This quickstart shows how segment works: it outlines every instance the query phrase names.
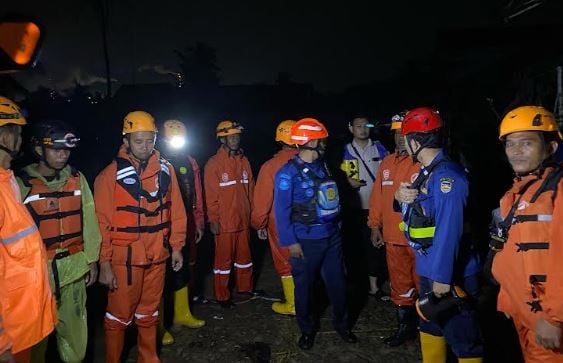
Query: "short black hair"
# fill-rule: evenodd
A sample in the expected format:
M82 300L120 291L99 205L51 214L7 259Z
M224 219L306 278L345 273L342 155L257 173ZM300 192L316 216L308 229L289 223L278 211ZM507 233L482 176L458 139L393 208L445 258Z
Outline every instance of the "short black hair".
M560 142L561 141L558 131L553 131L549 132L543 132L543 138L546 144L550 143L554 141L556 142Z
M441 128L436 130L429 133L412 133L407 135L407 139L411 139L418 142L426 148L440 148L444 147L445 143L444 133L443 133Z

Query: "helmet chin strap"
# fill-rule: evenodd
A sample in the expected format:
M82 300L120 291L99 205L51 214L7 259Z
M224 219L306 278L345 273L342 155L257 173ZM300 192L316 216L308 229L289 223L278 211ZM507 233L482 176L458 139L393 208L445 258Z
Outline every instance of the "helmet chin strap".
M17 144L17 140L18 139L14 140L13 148L11 149L5 146L0 144L0 150L2 150L6 152L11 158L11 159L15 159L20 153L20 151L16 149Z

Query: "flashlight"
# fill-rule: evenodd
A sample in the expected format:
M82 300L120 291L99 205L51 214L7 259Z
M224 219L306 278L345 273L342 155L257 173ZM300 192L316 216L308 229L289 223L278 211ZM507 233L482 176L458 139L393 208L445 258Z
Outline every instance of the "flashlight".
M176 135L172 137L169 142L170 147L174 149L180 149L184 147L186 143L186 139L182 136Z

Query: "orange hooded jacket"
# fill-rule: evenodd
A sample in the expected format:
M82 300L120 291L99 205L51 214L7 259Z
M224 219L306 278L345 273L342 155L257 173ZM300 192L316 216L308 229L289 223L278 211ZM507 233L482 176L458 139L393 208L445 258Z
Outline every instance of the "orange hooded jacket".
M532 182L525 191L519 202L514 215L518 223L512 224L508 233L509 237L502 250L496 253L493 263L493 275L501 286L497 301L498 310L505 312L528 329L534 331L537 320L542 318L554 324L563 324L563 270L561 260L563 253L563 178L553 190L544 191L532 202L534 195L553 168L546 168L541 177L530 175L515 180L513 186L502 198L500 204L502 218L506 218L510 209L516 202L526 184Z
M416 178L420 170L420 163L413 164L412 158L407 155L400 155L396 152L385 157L379 167L370 198L368 224L370 228L383 228L383 239L386 243L390 243L400 245L409 245L403 233L399 229L399 225L402 220L401 212L394 212L393 206L395 193L400 186L401 182L407 182L412 183Z
M282 149L276 153L273 157L262 165L257 178L253 201L254 202L251 217L251 223L253 228L257 230L268 227L269 230L276 233L275 214L272 208L274 193L274 182L277 171L291 159L297 153L297 149Z
M144 265L160 262L169 257L167 241L174 251L180 251L186 241L187 220L186 213L174 170L171 164L160 157L159 151L155 150L140 173L140 163L128 151L123 144L118 153L118 159L111 163L97 176L94 187L94 195L96 210L102 236L102 242L100 254L100 262L111 261L115 264L126 265L128 258L128 249L131 249L131 265ZM135 191L141 191L141 198L137 201L123 186L131 187ZM163 197L159 192L160 187L168 189ZM123 160L120 166L127 166L118 170L118 160ZM137 189L139 179L142 187ZM162 181L169 178L169 182Z
M213 223L219 222L221 233L242 231L250 228L250 216L252 201L254 190L254 181L252 171L248 160L243 154L239 154L230 156L228 151L225 147L221 146L215 155L209 159L204 169L204 181L206 205L208 222Z
M47 259L45 248L37 227L21 201L20 192L11 170L0 169L0 354L11 348L13 353L18 353L36 344L52 332L56 323L56 305L48 282Z

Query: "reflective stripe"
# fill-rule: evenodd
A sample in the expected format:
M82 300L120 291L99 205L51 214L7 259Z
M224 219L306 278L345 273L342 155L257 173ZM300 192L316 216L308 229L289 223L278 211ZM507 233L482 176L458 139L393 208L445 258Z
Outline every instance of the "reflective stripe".
M399 224L399 229L402 233L403 232L406 230L406 223L405 225L404 221L401 221Z
M234 265L237 268L249 268L253 266L253 263L251 262L247 264L239 264L235 262Z
M117 171L117 174L118 176L124 173L131 171L135 171L135 168L133 166L129 166L129 167L124 168Z
M214 274L226 275L230 274L231 270L230 269L228 270L223 270L215 269L213 270Z
M223 182L219 183L219 187L220 186L222 187L236 184L236 180L232 180L232 181Z
M36 225L35 224L13 235L6 238L0 238L0 242L1 242L6 245L9 244L13 243L37 231L38 230Z
M382 184L382 186L387 186L392 185L395 183L392 181L383 181Z
M552 217L553 218L551 214L541 214L537 215L537 220L540 221L552 221Z
M292 140L296 140L305 141L309 139L309 138L305 136L301 136L293 135L291 137Z
M139 314L141 313L135 313L134 315L136 319L140 319L148 317L154 317L159 315L159 311L157 310L151 315Z
M46 199L46 198L41 196L41 194L35 194L29 196L24 200L23 204L27 204L31 202L34 202L40 200ZM73 190L72 192L68 192L68 193L72 193L72 196L80 196L81 194L81 190ZM69 195L65 195L61 197L65 197Z
M249 180L247 179L243 179L239 181L243 184L248 184L249 182Z
M167 165L163 162L161 162L161 170L163 171L169 175L170 173L170 171Z
M119 175L117 175L116 180L120 180L126 177L131 175L135 175L136 173L136 171L135 170Z
M130 321L126 322L122 321L110 313L108 312L107 311L105 315L106 319L116 321L126 326L130 325L132 321Z
M318 131L322 131L322 129L320 126L302 125L301 125L297 128L300 130Z
M427 238L433 237L435 233L435 227L426 227L424 228L408 228L408 233L410 237L418 239Z
M405 298L409 298L413 296L415 292L416 291L414 287L410 289L404 294L400 294L399 296Z

